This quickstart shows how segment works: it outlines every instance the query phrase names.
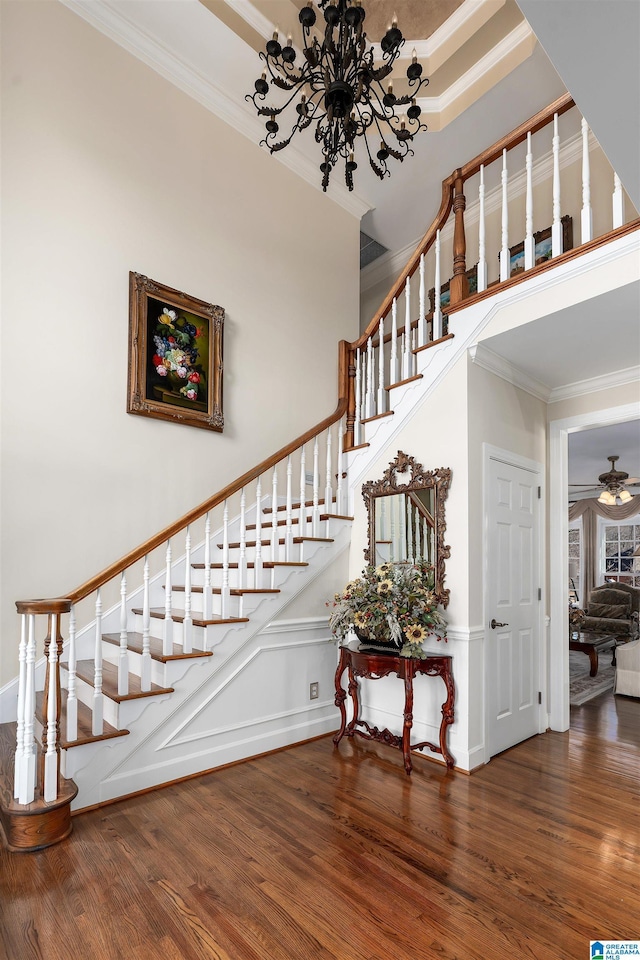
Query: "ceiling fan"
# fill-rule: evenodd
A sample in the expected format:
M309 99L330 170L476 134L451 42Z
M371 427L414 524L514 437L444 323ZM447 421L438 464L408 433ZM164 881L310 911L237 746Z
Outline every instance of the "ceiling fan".
M607 458L610 462L610 469L598 476L598 484L569 484L570 487L580 487L584 489L580 492L601 491L598 501L607 505L615 505L618 501L625 503L632 499L633 494L626 488L632 485L640 483L640 478L629 477L629 473L615 469L615 463L619 460L619 456L614 455Z

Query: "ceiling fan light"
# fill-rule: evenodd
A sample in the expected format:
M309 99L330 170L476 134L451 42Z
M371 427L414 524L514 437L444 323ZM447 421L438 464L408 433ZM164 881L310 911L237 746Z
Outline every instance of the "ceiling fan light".
M623 488L618 495L621 502L626 503L632 499L632 494L627 490Z
M604 489L598 498L598 502L607 505L615 505L617 499L608 491Z

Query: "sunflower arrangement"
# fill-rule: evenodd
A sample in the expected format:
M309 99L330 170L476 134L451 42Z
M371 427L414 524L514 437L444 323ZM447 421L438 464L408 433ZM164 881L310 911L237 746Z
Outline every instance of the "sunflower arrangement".
M437 601L433 593L434 581L433 566L419 562L415 564L386 563L377 567L369 566L364 570L361 577L348 583L341 593L336 594L329 620L331 631L338 640L343 640L353 629L360 638L394 647L400 651L400 656L426 658L423 643L428 636L435 635L437 640L446 639L446 622L437 609Z

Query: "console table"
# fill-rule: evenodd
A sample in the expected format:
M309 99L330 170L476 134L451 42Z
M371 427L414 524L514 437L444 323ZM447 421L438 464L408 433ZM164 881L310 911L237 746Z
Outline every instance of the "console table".
M454 722L454 705L455 697L452 670L452 658L448 655L429 655L424 659L402 657L394 653L360 650L348 645L340 646L340 658L335 677L335 703L341 714L341 726L333 741L336 747L344 735L352 737L356 734L366 739L379 741L401 749L406 773L410 775L412 767L410 751L428 748L431 752L441 754L448 768L453 768L454 760L447 747L447 727ZM405 697L403 734L399 737L386 729L380 730L360 718L360 707L358 677L374 679L385 677L393 673L404 681ZM411 743L411 732L413 721L413 678L419 674L442 677L447 695L443 704L438 746L428 741ZM353 717L347 725L345 704L347 693L342 685L344 670L348 670L348 693L353 703Z

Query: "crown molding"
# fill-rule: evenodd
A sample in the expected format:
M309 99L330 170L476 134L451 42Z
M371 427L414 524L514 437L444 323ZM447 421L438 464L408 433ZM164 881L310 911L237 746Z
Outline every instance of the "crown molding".
M561 386L551 391L549 402L553 403L598 392L604 390L619 387L631 383L640 384L640 366L634 366L596 377Z
M152 34L135 22L132 15L138 5L117 6L108 0L60 0L66 7L156 72L257 145L264 134L262 125L243 100L240 104L218 85L198 71L167 42ZM317 164L294 146L274 155L277 160L316 189L321 190ZM371 204L339 183L331 183L326 195L352 215L360 219L372 208ZM123 9L130 15L124 16Z
M482 344L475 344L468 349L472 362L518 388L547 403L552 393L551 388L495 353Z

